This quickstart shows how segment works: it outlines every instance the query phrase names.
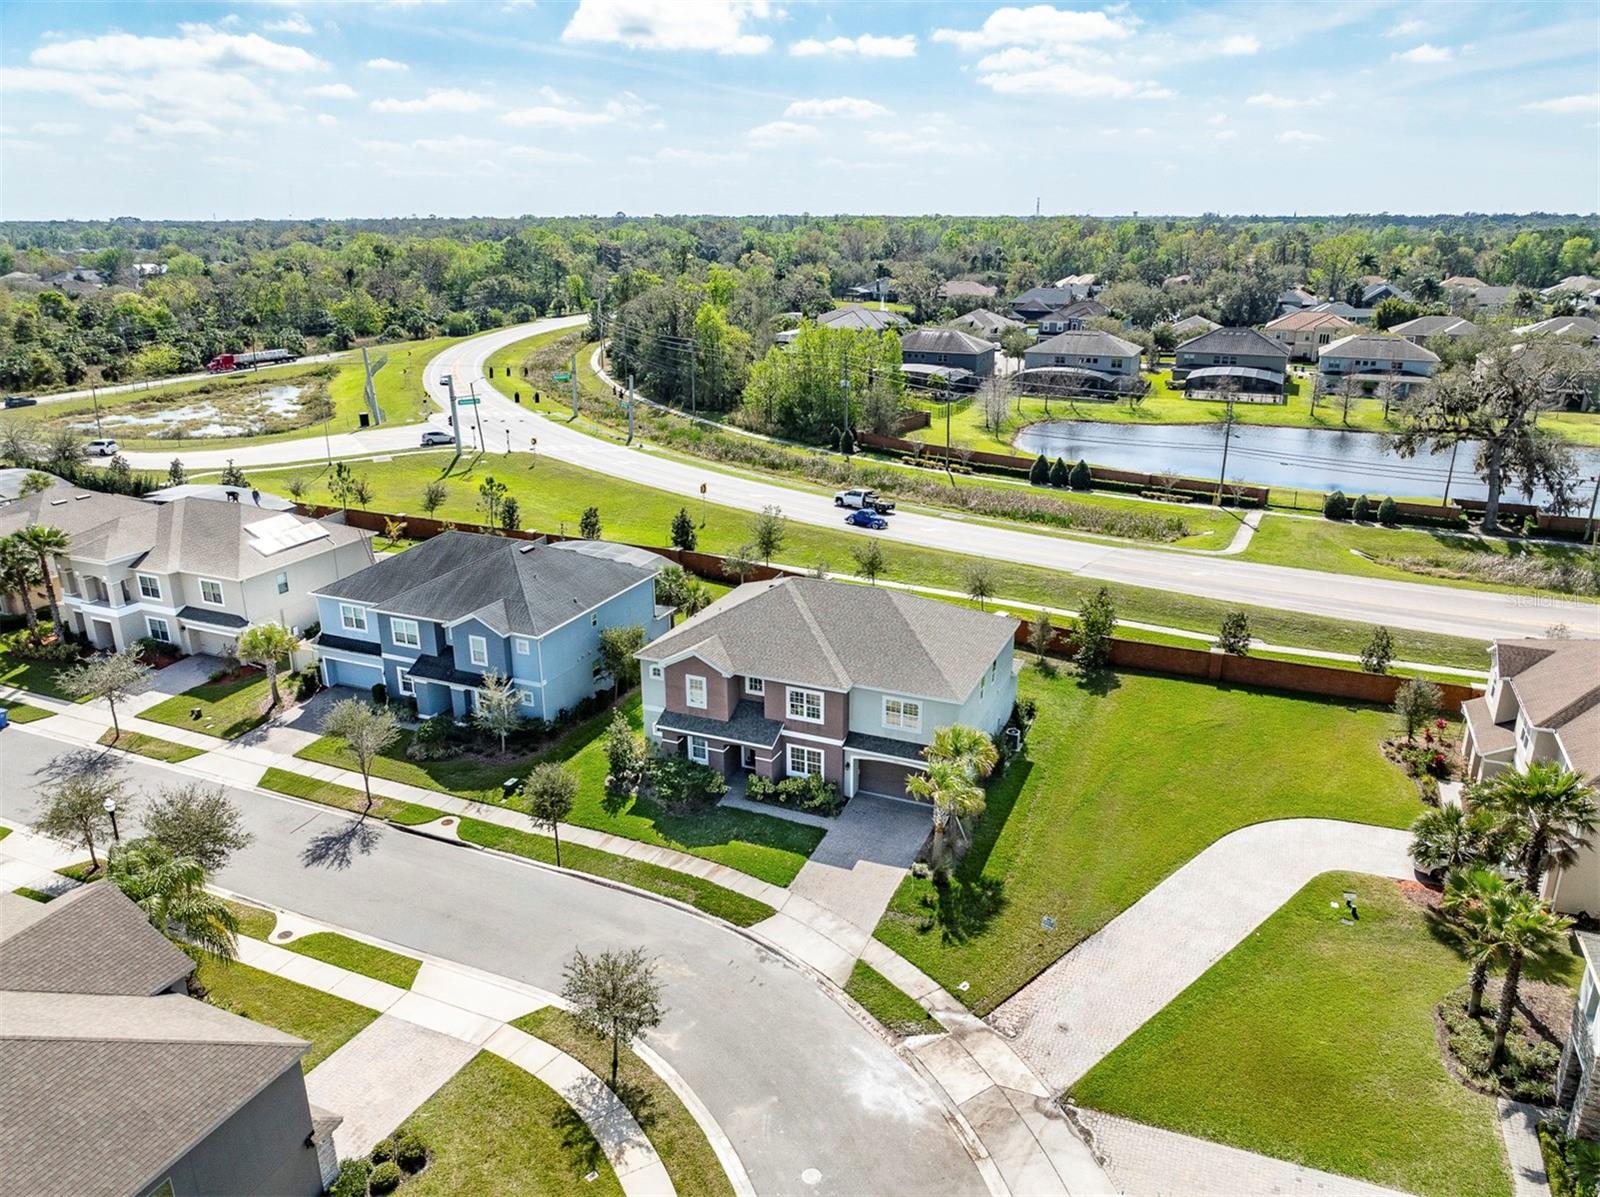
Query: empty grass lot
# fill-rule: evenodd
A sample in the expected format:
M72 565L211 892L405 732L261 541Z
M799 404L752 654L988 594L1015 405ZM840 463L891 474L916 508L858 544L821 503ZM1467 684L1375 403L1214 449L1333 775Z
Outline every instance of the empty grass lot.
M377 1012L300 984L237 962L223 963L207 960L198 967L197 978L207 991L206 1000L219 1007L309 1041L312 1046L302 1060L302 1069L308 1072L377 1017Z
M589 1197L621 1197L622 1189L608 1161L582 1119L556 1092L520 1067L487 1051L473 1058L410 1116L402 1126L418 1133L432 1154L426 1170L405 1180L400 1191L411 1197L455 1197L459 1194L493 1194L497 1197L554 1197L581 1192ZM591 1181L585 1179L591 1171L599 1174Z
M608 710L582 723L540 754L523 759L490 763L468 756L443 761L414 762L404 757L404 741L399 742L374 765L377 776L518 809L521 799L503 800L501 784L505 778L523 776L540 760L564 761L579 780L579 792L569 823L704 857L780 886L790 883L823 836L820 830L766 815L720 807L676 816L648 799L615 799L605 792L607 770L603 736L613 714ZM324 737L296 754L302 758L352 769L356 762L337 738ZM635 694L622 707L637 730L641 725L640 702Z
M903 881L874 934L983 1015L1221 836L1257 821L1319 816L1404 828L1421 808L1413 784L1380 754L1379 741L1394 721L1388 712L1333 702L1128 672L1086 682L1067 672L1047 679L1031 667L1022 674L1020 693L1039 704L1025 756L990 784L987 810L974 826L974 843L945 890L911 876ZM1057 920L1054 932L1040 929L1045 915Z
M140 713L142 718L224 739L236 739L266 721L270 691L265 673L251 671L233 679L205 684L165 700ZM200 712L199 719L191 716L197 707Z
M1466 979L1467 966L1430 917L1389 879L1330 872L1314 880L1076 1084L1069 1095L1084 1106L1428 1197L1508 1197L1512 1190L1495 1123L1495 1101L1461 1086L1446 1070L1435 1042L1433 1006ZM1358 894L1359 921L1345 926L1340 896L1347 889Z
M669 1086L631 1049L624 1045L620 1050L617 1093L657 1151L679 1194L696 1197L732 1197L734 1190L698 1123ZM555 1007L547 1007L513 1021L512 1025L568 1053L609 1085L610 1071L610 1044L582 1030L570 1013Z
M443 478L448 494L438 518L466 522L478 521L477 489L487 475L505 483L524 511L539 515L530 525L546 531L574 533L586 506L599 507L603 538L642 544L668 544L671 519L681 507L698 516L694 502L638 484L531 454L477 456L458 461L449 452L409 454L364 472L374 491L373 511L416 512L427 483ZM1081 579L1063 572L993 560L989 564L995 593L1020 604L1077 609L1103 584L1113 595L1121 618L1213 634L1233 604L1168 591ZM1257 634L1274 643L1359 653L1372 634L1370 625L1261 607L1245 609ZM964 593L964 570L975 558L901 544L887 544L888 578L897 582ZM859 535L792 522L775 560L809 569L821 560L842 573L854 570L852 551L862 543ZM1483 668L1483 645L1476 640L1394 629L1397 655L1404 659ZM725 554L749 540L750 513L713 504L705 508L705 526L699 529L699 548ZM252 473L253 482L283 494L290 476L310 477L306 470ZM330 503L325 476L317 475L306 493L309 502Z

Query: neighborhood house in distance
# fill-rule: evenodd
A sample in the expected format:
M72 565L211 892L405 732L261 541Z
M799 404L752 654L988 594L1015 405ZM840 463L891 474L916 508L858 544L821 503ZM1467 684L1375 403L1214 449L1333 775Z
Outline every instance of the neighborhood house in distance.
M420 717L446 713L463 720L475 710L488 672L509 679L521 696L523 715L554 721L609 684L599 653L600 634L605 628L638 625L650 640L669 627L672 611L655 604L654 581L664 559L646 551L586 540L554 544L452 530L315 591L322 629L317 645L325 684L369 688L382 682L391 694L415 698Z
M729 777L752 773L771 779L818 774L850 797L859 792L903 798L908 775L926 768L921 753L937 728L960 723L997 735L1010 721L1017 691L1012 647L1019 621L884 589L789 576L741 587L641 650L644 726L663 751L709 765Z

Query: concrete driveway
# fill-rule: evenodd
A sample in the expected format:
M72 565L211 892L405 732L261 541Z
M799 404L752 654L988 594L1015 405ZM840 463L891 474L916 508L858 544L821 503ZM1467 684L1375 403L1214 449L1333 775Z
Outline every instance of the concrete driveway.
M925 805L862 794L852 798L789 888L870 934L931 830L931 809Z
M207 683L211 675L226 665L222 658L203 654L197 654L182 658L163 669L153 670L138 693L127 704L129 711L140 712L169 698Z

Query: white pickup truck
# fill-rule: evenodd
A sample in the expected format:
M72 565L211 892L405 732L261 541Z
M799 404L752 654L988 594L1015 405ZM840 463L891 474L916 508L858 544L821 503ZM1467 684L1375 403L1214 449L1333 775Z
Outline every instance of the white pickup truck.
M871 510L881 515L892 512L895 506L894 502L880 499L873 490L862 488L854 488L835 493L835 507Z

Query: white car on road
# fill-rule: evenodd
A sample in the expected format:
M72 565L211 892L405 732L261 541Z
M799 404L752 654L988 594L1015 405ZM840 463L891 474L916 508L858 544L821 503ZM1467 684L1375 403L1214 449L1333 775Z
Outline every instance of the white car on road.
M107 457L117 454L121 449L116 439L105 438L88 441L85 447L86 451L89 455Z

